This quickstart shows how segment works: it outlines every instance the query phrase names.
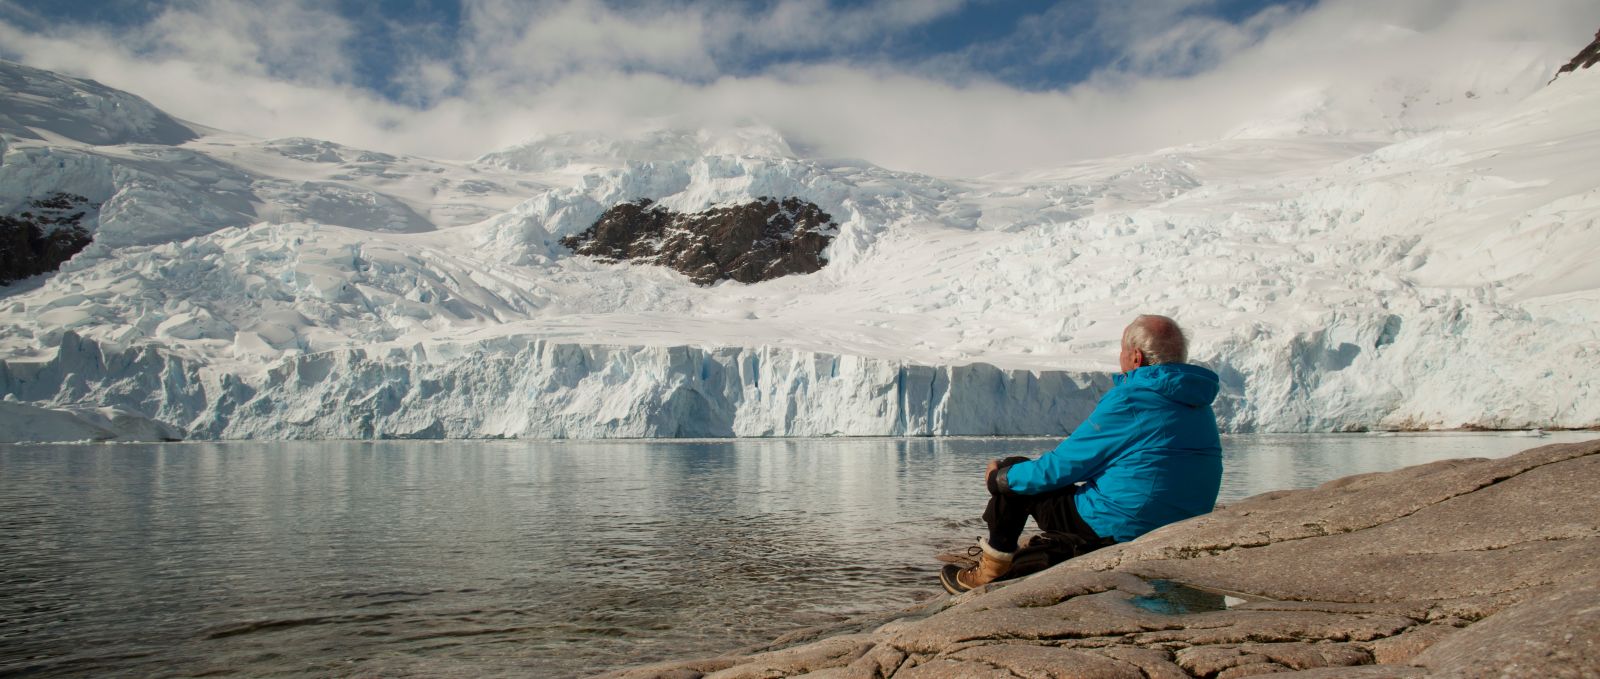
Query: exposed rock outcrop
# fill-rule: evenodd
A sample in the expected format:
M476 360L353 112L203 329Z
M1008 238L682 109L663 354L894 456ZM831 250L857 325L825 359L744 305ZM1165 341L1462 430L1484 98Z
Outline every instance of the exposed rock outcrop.
M1584 48L1567 64L1559 68L1556 77L1562 74L1575 71L1581 68L1589 68L1600 62L1600 31L1597 31L1593 42Z
M631 261L665 265L683 273L699 285L709 285L723 279L749 284L788 275L818 272L826 263L823 252L838 230L831 216L814 204L792 197L781 200L764 197L749 203L711 208L697 213L676 213L647 199L618 205L606 211L592 227L561 242L579 254L614 261Z
M57 270L61 264L88 246L93 239L81 223L89 211L98 207L82 196L64 193L56 193L46 198L29 201L31 209L12 216L0 216L0 286L23 278Z
M862 627L859 622L817 642L623 671L617 677L898 677L1152 677L1225 679L1270 673L1301 677L1594 677L1600 669L1600 497L1600 441L1546 446L1500 460L1450 460L1387 473L1346 477L1314 489L1263 494L1010 584L994 585Z

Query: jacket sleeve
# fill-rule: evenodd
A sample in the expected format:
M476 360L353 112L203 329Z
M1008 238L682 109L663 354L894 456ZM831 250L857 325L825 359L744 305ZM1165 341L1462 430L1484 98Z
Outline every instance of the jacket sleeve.
M1044 493L1093 478L1130 444L1135 432L1135 424L1124 398L1114 391L1103 398L1089 418L1054 449L1035 460L1016 464L1007 469L1004 481L1012 492L1025 495Z

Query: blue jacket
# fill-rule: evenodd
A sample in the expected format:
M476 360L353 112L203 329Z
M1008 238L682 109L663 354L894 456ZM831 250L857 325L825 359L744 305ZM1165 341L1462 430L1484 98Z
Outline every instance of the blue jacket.
M1102 399L1088 419L1055 449L1036 459L1009 466L1001 482L1016 494L1038 494L1080 483L1074 499L1081 518L1101 536L1123 542L1170 523L1212 511L1219 493L1222 469L1220 439L1211 405L1219 390L1218 375L1205 368L1184 363L1142 367L1114 378L1115 385Z

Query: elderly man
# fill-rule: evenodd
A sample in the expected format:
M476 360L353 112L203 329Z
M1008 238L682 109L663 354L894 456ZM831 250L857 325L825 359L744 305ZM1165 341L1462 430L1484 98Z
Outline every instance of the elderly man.
M1132 539L1161 526L1212 511L1218 494L1222 469L1220 439L1211 405L1219 390L1218 376L1206 368L1187 364L1187 339L1175 320L1164 316L1145 315L1137 317L1122 333L1119 374L1087 420L1053 450L1036 459L1014 458L989 462L985 477L991 496L984 517L990 533L979 541L979 563L970 567L946 566L940 577L947 590L957 594L1002 578L1009 573L1023 527L1030 515L1045 533L1066 533L1089 549Z

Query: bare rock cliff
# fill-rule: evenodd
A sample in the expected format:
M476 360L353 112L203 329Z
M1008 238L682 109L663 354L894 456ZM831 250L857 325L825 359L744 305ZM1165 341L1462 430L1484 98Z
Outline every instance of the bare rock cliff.
M93 239L82 223L87 213L99 207L82 196L57 192L46 198L29 201L29 209L14 215L0 215L0 286L35 275L56 271L60 265L85 248Z
M592 227L579 234L562 239L562 243L579 254L611 261L629 261L667 266L681 272L700 285L709 285L721 280L754 283L788 275L818 272L826 263L822 253L838 230L831 216L814 204L794 197L779 199L764 197L746 204L714 207L697 213L676 213L647 199L618 205L606 211Z

